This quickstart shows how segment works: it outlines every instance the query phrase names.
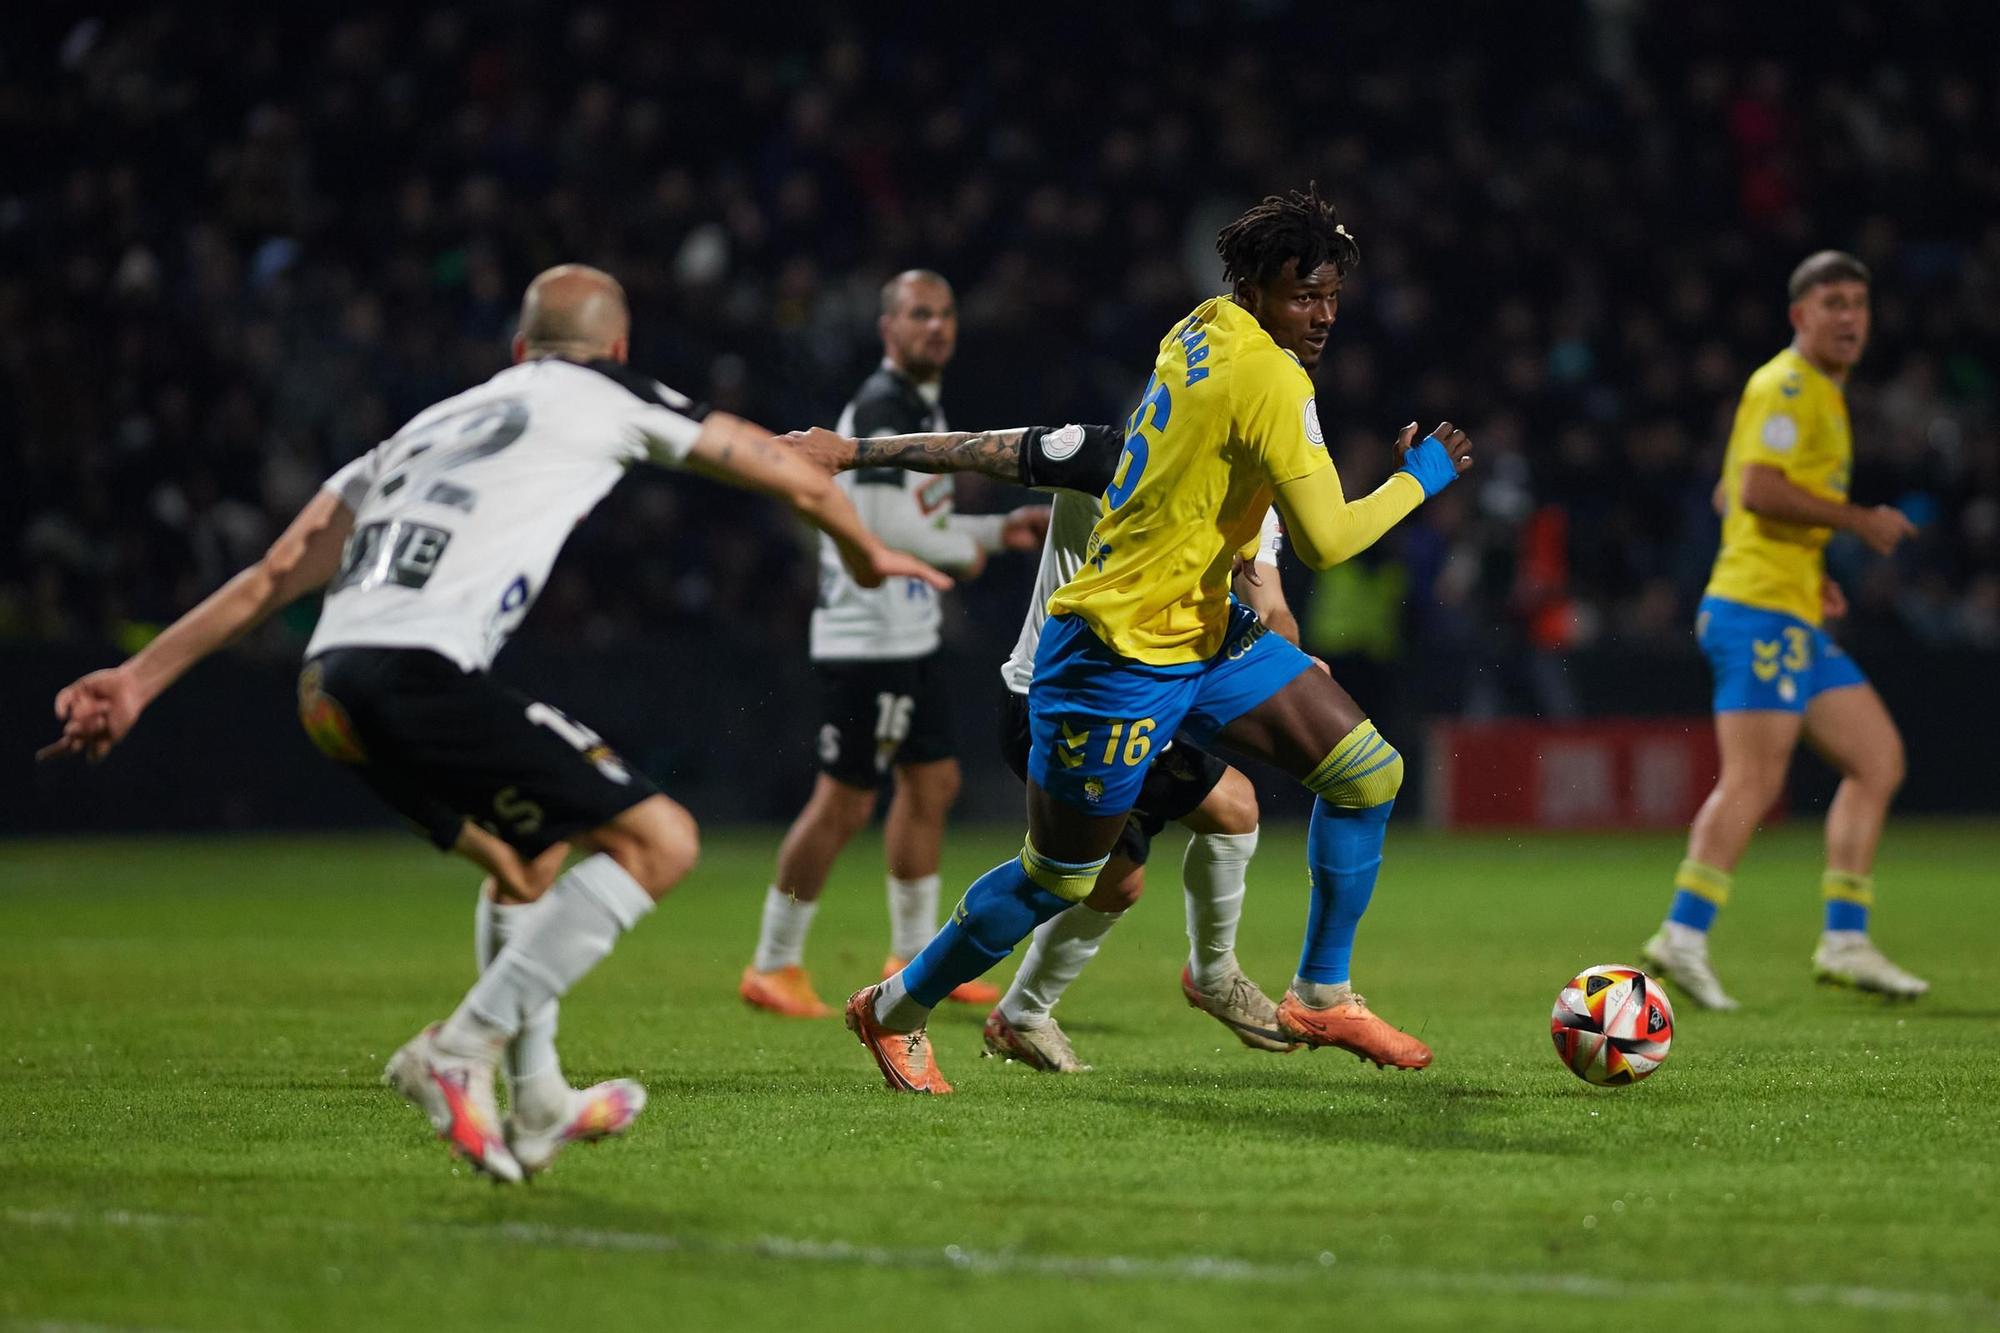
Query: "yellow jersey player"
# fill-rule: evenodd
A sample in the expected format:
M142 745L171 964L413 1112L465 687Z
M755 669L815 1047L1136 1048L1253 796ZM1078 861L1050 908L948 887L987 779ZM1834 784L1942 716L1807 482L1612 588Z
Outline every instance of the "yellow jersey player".
M1726 454L1720 497L1724 515L1722 542L1697 618L1697 635L1713 671L1721 776L1693 822L1667 919L1642 950L1646 962L1707 1009L1735 1009L1708 962L1707 932L1731 892L1733 872L1762 815L1775 803L1801 734L1843 775L1827 816L1823 935L1812 959L1818 979L1911 999L1929 986L1885 958L1866 933L1874 895L1872 868L1889 804L1905 773L1902 741L1877 692L1821 626L1846 610L1841 590L1824 575L1823 548L1836 531L1851 531L1883 556L1916 531L1909 519L1891 505L1859 506L1847 501L1853 445L1842 385L1864 350L1869 330L1869 270L1852 255L1824 250L1801 262L1789 281L1794 342L1752 375L1740 400Z
M1217 244L1231 293L1205 301L1163 337L1078 573L1052 596L1029 687L1028 834L1023 850L973 883L940 933L899 973L850 997L846 1018L893 1089L948 1093L924 1033L929 1010L965 981L986 972L1037 926L1089 894L1125 826L1154 757L1176 733L1201 746L1213 740L1290 772L1317 794L1308 848L1314 894L1300 972L1275 1014L1281 1037L1309 1045L1337 1045L1383 1065L1421 1069L1431 1058L1425 1045L1375 1016L1347 984L1354 931L1373 891L1386 823L1404 765L1350 697L1296 647L1268 630L1229 590L1236 560L1254 555L1264 514L1275 502L1295 551L1318 570L1357 554L1469 465L1470 441L1447 423L1417 445L1413 422L1398 440L1403 466L1369 496L1347 501L1328 453L1311 382L1335 319L1342 282L1359 253L1331 205L1311 191L1266 199L1220 232Z

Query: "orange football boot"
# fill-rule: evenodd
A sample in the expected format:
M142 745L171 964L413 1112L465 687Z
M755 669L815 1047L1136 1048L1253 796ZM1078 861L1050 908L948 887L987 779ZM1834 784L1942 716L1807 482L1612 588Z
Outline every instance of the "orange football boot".
M793 964L768 972L759 972L753 967L745 967L739 983L739 996L750 1005L786 1017L813 1019L828 1017L833 1012L817 995L812 986L809 975L801 966Z
M1338 1047L1384 1068L1423 1069L1431 1063L1432 1051L1417 1038L1399 1030L1374 1014L1360 995L1351 993L1347 1001L1324 1008L1310 1008L1289 990L1276 1010L1276 1026L1281 1035L1313 1047Z
M997 986L975 979L959 985L945 997L947 1001L969 1005L990 1006L996 1005L1002 997L1002 992ZM907 961L892 954L885 959L881 976L885 981L907 966Z
M871 1053L891 1090L937 1095L952 1093L952 1087L943 1077L934 1060L925 1030L921 1028L909 1033L897 1033L884 1028L875 1017L873 1006L878 986L869 986L853 993L845 1005L845 1024Z

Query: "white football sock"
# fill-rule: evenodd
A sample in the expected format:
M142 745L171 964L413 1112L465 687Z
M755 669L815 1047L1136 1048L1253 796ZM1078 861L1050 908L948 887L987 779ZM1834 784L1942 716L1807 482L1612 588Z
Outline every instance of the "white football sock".
M1663 930L1670 944L1680 948L1690 948L1706 952L1708 933L1686 924L1670 920L1663 923Z
M1103 913L1080 904L1060 912L1035 930L1029 950L999 1006L1002 1016L1014 1026L1038 1026L1048 1021L1051 1010L1101 946L1106 934L1125 913Z
M619 935L653 909L653 901L633 878L609 856L600 852L578 863L555 882L520 935L502 948L437 1035L437 1045L449 1055L498 1060L503 1047L522 1030L526 1017L565 992L609 953Z
M1189 841L1183 861L1183 879L1190 950L1189 975L1197 988L1207 989L1219 985L1237 970L1235 943L1245 892L1247 868L1258 844L1259 830L1241 834L1198 834Z
M891 928L891 955L906 961L913 958L930 942L939 929L938 908L940 876L935 873L913 879L901 879L891 875L885 880Z
M1316 983L1295 975L1290 989L1308 1008L1323 1009L1347 1002L1353 998L1351 983Z
M552 999L525 1018L519 1034L508 1044L502 1066L508 1085L512 1114L537 1127L546 1125L566 1112L570 1089L562 1073L555 1043L558 1026L558 1002ZM480 895L475 916L475 954L482 973L514 937L524 934L545 899L530 903L501 903Z
M806 938L818 905L817 901L803 901L771 885L763 909L759 939L752 966L758 972L771 972L801 963Z
M931 1009L913 998L906 991L902 972L898 971L879 985L873 1003L874 1014L877 1021L893 1032L911 1032L926 1025Z

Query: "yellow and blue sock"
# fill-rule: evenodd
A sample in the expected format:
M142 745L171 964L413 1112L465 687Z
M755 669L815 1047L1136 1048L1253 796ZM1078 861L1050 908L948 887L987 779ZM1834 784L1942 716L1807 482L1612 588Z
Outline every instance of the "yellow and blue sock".
M1026 844L1019 855L983 874L967 891L944 926L903 970L903 984L908 998L927 1008L934 1007L957 987L985 973L1039 926L1087 895L1109 856L1090 863L1064 863L1043 856Z
M1359 923L1371 900L1382 858L1387 822L1405 770L1401 755L1365 719L1333 749L1304 783L1317 796L1310 821L1307 850L1313 895L1297 977L1319 985L1349 982L1353 947Z
M1821 889L1825 907L1824 929L1831 931L1850 931L1865 932L1868 928L1869 914L1874 902L1874 882L1872 877L1827 869L1822 876Z
M1733 884L1733 875L1691 859L1685 859L1678 868L1674 880L1676 891L1666 920L1702 932L1708 931L1721 907L1726 904Z

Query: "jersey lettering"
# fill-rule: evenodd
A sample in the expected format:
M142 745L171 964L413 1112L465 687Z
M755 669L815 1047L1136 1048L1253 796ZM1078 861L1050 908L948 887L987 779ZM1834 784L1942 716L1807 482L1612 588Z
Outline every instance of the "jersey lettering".
M341 570L330 587L328 595L352 588L364 589L388 584L419 591L429 582L451 538L449 531L405 519L366 524L348 539Z

